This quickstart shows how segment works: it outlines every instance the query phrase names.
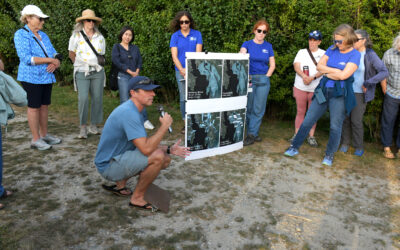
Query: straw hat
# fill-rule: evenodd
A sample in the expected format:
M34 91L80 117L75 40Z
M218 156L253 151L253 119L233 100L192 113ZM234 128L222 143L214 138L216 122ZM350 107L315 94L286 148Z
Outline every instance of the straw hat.
M75 18L77 23L82 21L85 20L93 20L97 22L99 25L102 21L102 19L98 17L96 17L95 12L93 10L87 9L83 11L82 12L82 17Z

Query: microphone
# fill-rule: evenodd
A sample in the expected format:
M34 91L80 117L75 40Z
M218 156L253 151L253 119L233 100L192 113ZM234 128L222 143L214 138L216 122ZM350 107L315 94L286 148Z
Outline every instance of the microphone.
M163 106L161 105L158 106L158 110L159 112L161 117L164 117L165 112ZM172 133L172 130L171 125L168 129L169 133Z

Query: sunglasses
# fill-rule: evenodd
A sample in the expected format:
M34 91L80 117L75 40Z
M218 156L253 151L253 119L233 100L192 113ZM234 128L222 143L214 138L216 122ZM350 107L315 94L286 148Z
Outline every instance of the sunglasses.
M334 42L333 40L334 44L340 44L340 46L343 42L343 40L334 40Z
M267 30L265 30L257 29L257 33L261 33L266 34L267 32Z
M183 24L188 24L191 22L188 20L181 20L180 22L181 26Z
M87 19L83 20L86 22L91 22L95 23L95 20Z
M357 41L364 40L366 38L357 38Z
M38 16L34 16L41 22L45 21L45 18L40 17Z

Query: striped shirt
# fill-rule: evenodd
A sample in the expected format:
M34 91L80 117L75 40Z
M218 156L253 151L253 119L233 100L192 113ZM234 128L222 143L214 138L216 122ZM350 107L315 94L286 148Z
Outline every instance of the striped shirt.
M390 95L391 96L400 97L400 51L392 48L385 52L383 57L383 61L389 72L389 75L387 79L387 91Z

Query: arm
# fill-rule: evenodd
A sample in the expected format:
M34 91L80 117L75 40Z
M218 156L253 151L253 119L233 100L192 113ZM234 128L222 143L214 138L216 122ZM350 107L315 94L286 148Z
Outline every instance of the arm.
M247 49L245 47L241 47L239 53L247 54L245 53L247 53Z
M269 57L269 69L266 75L266 76L271 77L274 71L276 66L275 64L275 60L274 56L270 56L272 57Z
M366 87L377 84L377 83L382 81L389 76L388 70L385 65L376 54L375 52L371 52L371 61L372 65L376 71L377 73L376 75L370 78L365 80L364 85Z
M1 59L0 60L0 71L4 71L4 65Z
M335 73L328 73L326 76L331 79L334 80L345 80L349 78L349 77L353 75L353 73L357 70L358 66L356 64L352 63L347 63L345 67L342 71Z
M178 48L176 47L171 47L171 53L173 61L175 65L178 69L180 73L184 78L185 76L185 70L182 66L178 58Z
M144 155L149 156L158 148L161 141L163 137L172 123L172 117L167 113L165 113L164 116L159 118L159 120L161 124L160 128L157 130L155 134L150 137L143 137L135 139L132 141L133 143Z
M383 94L385 95L387 90L387 79L386 78L384 79L380 82Z
M185 157L190 155L191 152L189 150L191 149L188 147L179 146L180 142L181 144L181 139L178 140L178 141L171 146L170 147L170 154L178 156L185 158ZM164 145L160 145L159 148L163 150L166 154L168 146Z
M204 46L201 44L196 44L196 52L202 52L202 48Z
M302 64L299 62L295 62L294 65L294 69L297 74L303 79L303 83L306 85L308 85L312 82L313 78L312 76L308 76L302 71L300 65Z
M142 68L142 58L138 47L136 46L134 47L137 48L133 51L135 51L133 56L136 57L137 65L137 67L135 71L132 71L128 69L127 71L130 75L134 77L138 76L140 71Z
M69 51L69 57L73 64L75 62L76 54L75 52L71 51Z
M317 65L317 70L323 74L334 73L339 73L341 70L334 68L333 68L326 66L329 58L327 55L323 55L323 56L320 60Z

